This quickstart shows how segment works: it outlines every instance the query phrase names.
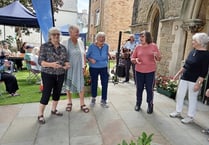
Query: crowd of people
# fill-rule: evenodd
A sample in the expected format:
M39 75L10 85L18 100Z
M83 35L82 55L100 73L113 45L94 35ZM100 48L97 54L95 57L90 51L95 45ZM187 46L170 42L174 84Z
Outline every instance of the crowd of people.
M41 76L43 85L43 89L39 107L38 118L39 123L43 124L45 123L44 112L52 95L52 104L51 115L61 116L64 114L56 109L59 101L63 85L66 87L67 101L66 111L72 111L72 93L78 93L80 98L80 108L84 113L88 113L90 110L85 103L84 94L85 90L84 83L84 72L89 70L91 79L91 97L90 107L95 107L97 96L98 81L99 75L101 82L101 106L105 108L109 108L107 95L108 89L108 81L109 77L108 66L109 61L112 57L109 52L109 46L106 42L106 36L104 32L98 32L95 37L95 41L89 47L86 52L83 41L79 39L79 28L76 26L69 26L69 38L61 43L60 39L60 30L53 26L49 31L48 41L40 46L40 49L24 43L20 51L25 54L25 60L30 59L38 64L35 69L41 71ZM121 58L124 59L125 71L125 78L124 82L128 83L130 78L129 73L131 66L132 68L134 82L136 86L136 104L133 109L136 111L140 111L143 97L143 91L146 90L147 113L152 114L154 110L154 96L155 76L157 68L157 62L161 60L162 56L160 51L157 46L152 40L151 32L143 31L140 34L140 43L136 45L134 35L130 35L129 38L122 47L121 52L122 53ZM187 116L180 121L183 123L191 123L193 120L196 113L197 98L203 83L208 73L209 61L209 55L208 46L209 38L206 33L196 33L192 38L192 49L187 58L183 66L172 79L179 80L178 90L176 96L176 108L174 112L170 113L170 118L181 117L184 99L188 91L188 99L189 103ZM10 55L11 53L6 42L0 43L0 81L4 81L6 86L6 91L12 96L17 96L18 84L14 75L5 71L5 68L11 67L11 63L6 60L6 56ZM209 88L208 88L205 95L209 98Z

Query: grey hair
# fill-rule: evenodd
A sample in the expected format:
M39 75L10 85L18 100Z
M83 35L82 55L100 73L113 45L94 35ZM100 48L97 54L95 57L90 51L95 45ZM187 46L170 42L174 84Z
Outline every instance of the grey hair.
M207 48L208 42L209 42L209 38L207 34L205 33L197 33L193 35L192 38L193 40L198 41L196 42L202 46L202 47Z
M60 29L56 27L51 27L48 32L48 41L52 40L50 39L50 35L53 33L59 33L61 35Z
M71 25L69 28L69 32L71 32L73 30L79 30L79 27L75 25Z
M39 47L34 47L32 51L33 56L34 55L38 55L40 50Z
M105 37L105 33L103 32L98 32L95 37L95 40L97 40L97 38L103 36L101 37Z

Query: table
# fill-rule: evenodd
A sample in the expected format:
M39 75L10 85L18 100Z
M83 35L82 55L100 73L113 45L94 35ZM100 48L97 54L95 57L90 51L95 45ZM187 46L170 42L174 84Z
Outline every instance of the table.
M24 60L24 56L10 56L7 58L9 61L13 61L14 63L14 69L17 70L22 70L22 65L23 67L22 61Z

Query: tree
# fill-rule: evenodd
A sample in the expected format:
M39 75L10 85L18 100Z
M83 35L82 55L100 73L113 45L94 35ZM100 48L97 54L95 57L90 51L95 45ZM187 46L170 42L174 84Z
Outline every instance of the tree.
M20 46L21 47L23 42L22 41L22 34L28 35L32 34L31 33L28 28L22 27L15 27L15 33L16 37L15 38L17 46L17 50L20 50ZM58 12L59 8L63 6L63 1L61 0L52 0L53 12ZM19 0L21 4L22 4L30 11L34 13L34 10L32 4L32 0ZM16 0L0 0L0 8L10 4ZM34 30L39 31L39 29L36 29ZM0 36L1 34L1 29L0 31ZM7 38L12 38L10 37L9 37Z

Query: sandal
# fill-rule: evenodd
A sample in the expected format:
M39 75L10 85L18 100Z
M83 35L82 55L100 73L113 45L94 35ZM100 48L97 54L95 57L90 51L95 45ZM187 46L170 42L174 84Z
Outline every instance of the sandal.
M66 109L66 111L71 112L72 108L72 103L68 103Z
M88 113L89 111L89 109L85 104L81 106L81 110L85 113Z
M51 111L51 114L54 115L59 116L63 116L63 113L62 113L57 110L53 111Z
M39 115L41 116L38 116L38 122L41 124L45 124L45 120L43 115Z

